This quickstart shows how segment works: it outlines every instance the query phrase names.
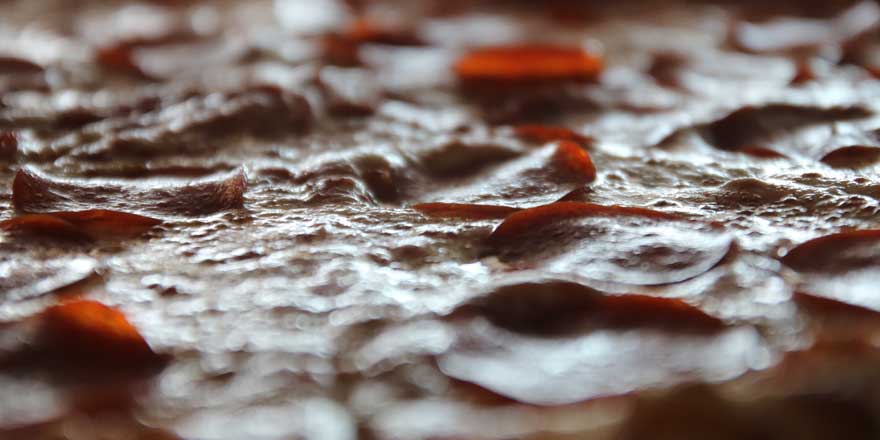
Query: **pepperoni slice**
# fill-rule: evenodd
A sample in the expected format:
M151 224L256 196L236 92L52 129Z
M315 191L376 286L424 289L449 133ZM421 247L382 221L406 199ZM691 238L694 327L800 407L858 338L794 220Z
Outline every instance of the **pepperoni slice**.
M759 146L754 146L750 147L744 147L739 150L742 153L754 157L765 159L775 159L784 158L788 157L781 153L770 148Z
M828 235L804 242L791 250L782 258L782 262L787 266L801 273L803 279L800 288L802 295L812 295L880 312L880 292L877 288L877 280L880 276L880 230L854 230Z
M676 215L643 208L618 206L614 205L610 206L579 202L559 202L522 211L515 215L510 217L493 231L491 239L496 240L504 240L514 238L538 227L565 219L590 216L640 216L661 219L678 220L684 218Z
M678 129L659 142L660 147L670 147L691 142L692 138L698 136L711 146L722 150L757 155L761 157L773 157L779 154L808 156L812 157L813 153L803 151L802 143L815 144L814 138L808 142L795 142L800 131L824 124L840 121L852 121L871 116L871 110L862 106L809 106L786 103L773 103L761 105L741 107L715 120ZM773 150L776 154L766 151L766 145L773 145ZM780 146L787 146L784 150L779 150Z
M462 307L460 311L470 311L485 317L497 326L520 333L544 334L569 333L575 331L594 330L598 328L654 328L685 332L710 333L722 330L724 326L721 321L680 300L639 295L609 295L584 285L569 281L549 279L540 281L502 285Z
M70 239L84 239L88 237L82 230L70 222L55 216L48 214L29 214L10 219L0 222L0 229L7 231L18 233L25 233L42 236L49 236L57 238Z
M834 168L859 168L875 164L880 160L880 147L855 145L853 146L841 147L830 152L821 158L821 162L825 163Z
M138 331L120 311L95 301L79 300L50 307L39 316L40 330L37 348L48 355L61 358L68 362L92 365L97 367L118 366L142 366L156 363L162 359L150 347Z
M756 331L747 327L732 328L709 332L681 332L654 328L642 319L675 321L682 318L679 306L664 304L659 307L650 306L651 313L635 312L633 319L572 336L547 338L513 332L476 321L461 326L458 341L451 350L438 357L438 364L446 375L516 401L536 405L562 405L605 397L618 396L649 389L664 388L687 382L712 382L732 379L759 365L756 361L766 356L767 348ZM630 306L619 305L620 309L611 314L624 313ZM688 311L686 317L697 316Z
M163 222L160 220L144 216L122 212L98 209L94 210L63 212L55 212L47 214L29 214L8 220L13 228L27 228L28 223L34 223L38 225L45 221L44 217L52 217L71 226L83 235L93 239L102 238L120 238L137 236ZM61 231L66 231L68 226L60 226ZM7 222L2 222L0 227L4 227Z
M541 45L524 46L492 47L474 50L461 58L454 65L455 72L461 81L467 83L488 83L498 81L508 83L552 82L567 81L594 81L602 71L603 63L601 58L576 47Z
M637 208L598 205L578 202L559 202L553 204L525 210L512 214L495 229L489 238L489 254L517 269L538 269L555 274L570 274L608 282L638 285L653 285L680 282L704 273L720 262L728 254L733 242L732 237L719 226L687 220L672 214Z
M482 48L469 53L459 59L454 68L462 93L478 106L484 119L493 124L528 123L547 121L566 113L594 110L602 105L595 93L590 93L583 83L597 82L603 69L603 60L598 56L588 53L577 47L542 45L525 45Z
M781 260L784 264L800 272L813 272L842 273L868 265L880 262L880 230L853 230L829 235L813 239L803 243L790 250Z
M101 224L105 226L141 224L149 224L149 220L137 219L128 214L114 214L103 211L91 211L95 208L124 211L141 211L165 214L194 216L210 214L215 212L242 207L247 181L243 169L221 179L204 180L171 187L120 185L109 183L97 184L86 181L73 181L50 178L39 174L28 168L21 168L14 178L12 199L16 208L27 213L56 213L60 211L89 211L85 213L73 214L60 214L64 220L90 224Z
M596 169L591 159L590 155L577 144L570 141L561 141L558 144L553 157L559 168L567 171L572 176L574 180L582 180L585 182L590 182L596 179Z
M725 150L736 150L758 144L767 139L771 139L776 132L783 132L820 123L832 121L857 119L871 115L869 110L859 107L836 107L822 108L806 107L787 104L771 104L757 107L749 106L739 109L716 121L709 123L706 128L709 140L716 146Z
M0 229L19 233L68 239L90 239L94 240L103 239L135 237L144 233L163 221L157 219L139 215L116 211L104 210L88 210L84 211L58 212L43 214L27 214L0 222Z
M449 187L436 199L431 191L420 197L423 200L433 202L474 204L490 204L503 203L508 206L519 208L538 206L558 200L570 192L581 188L596 179L596 170L588 153L575 143L568 141L547 144L542 148L503 162L500 155L491 158L498 165L486 164L481 167L479 173L473 173L442 182ZM449 170L463 170L472 161L461 159L456 166L443 167ZM434 163L448 163L452 158L441 159L436 157ZM479 161L489 160L485 157Z

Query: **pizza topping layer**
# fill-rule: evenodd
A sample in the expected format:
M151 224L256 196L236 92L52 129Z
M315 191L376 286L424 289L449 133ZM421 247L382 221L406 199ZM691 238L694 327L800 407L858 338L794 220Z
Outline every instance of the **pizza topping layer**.
M876 239L880 210L877 5L859 1L541 2L478 0L390 2L380 0L128 1L4 1L0 30L0 438L58 439L438 439L877 438L878 320Z
M88 238L93 239L118 237L137 236L160 224L161 220L143 216L116 211L100 210L58 212L43 214L27 214L10 219L0 223L0 228L7 230L27 232L39 235L54 235L64 238Z

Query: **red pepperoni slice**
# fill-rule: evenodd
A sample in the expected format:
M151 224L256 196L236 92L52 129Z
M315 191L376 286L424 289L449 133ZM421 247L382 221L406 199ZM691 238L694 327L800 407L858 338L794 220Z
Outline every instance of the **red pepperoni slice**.
M559 168L565 170L573 176L573 180L581 180L586 183L595 180L596 176L596 169L589 154L577 144L571 141L560 141L557 146L556 150L553 157Z
M482 165L477 173L473 173L442 182L450 188L437 198L432 197L431 187L420 199L432 202L476 204L492 204L501 203L517 208L538 206L558 200L570 192L581 188L596 179L596 170L588 153L572 141L560 141L509 160L510 153L492 150L492 155L478 160L476 165ZM469 160L478 156L478 151L467 153L455 151L456 158L433 157L435 171L443 164L443 170L464 170L475 165ZM435 173L437 177L449 177Z
M488 326L478 320L466 321L460 326L459 340L451 350L437 358L441 370L450 377L482 388L509 399L534 405L559 405L671 386L684 382L711 382L731 379L761 365L761 360L766 354L766 347L757 332L750 328L725 328L719 320L677 300L626 295L611 296L569 282L545 281L504 286L467 305L496 325ZM571 324L578 324L576 333L566 333L564 337L544 337L547 332L552 334ZM467 317L458 314L459 321Z
M509 83L550 82L567 81L591 81L597 78L603 67L602 58L585 52L582 48L544 45L492 47L475 50L465 55L455 63L454 70L460 80L466 83L499 81Z
M876 264L880 264L880 230L853 230L829 235L813 239L803 243L792 249L782 258L782 262L788 266L800 272L813 273L817 272L832 273L843 273Z
M50 307L39 316L40 333L36 348L48 356L57 357L67 362L92 365L97 367L120 366L142 366L156 363L162 359L150 347L138 331L120 311L95 301L79 300Z
M572 218L591 216L639 216L675 220L684 218L676 215L643 208L618 206L614 205L610 206L579 202L560 202L521 211L510 217L493 231L492 236L493 240L503 240L517 236L542 225L550 224L557 221Z
M836 149L828 153L820 159L821 161L835 168L860 168L866 166L872 165L880 161L880 147L855 145L857 146L849 146Z
M744 154L754 157L766 159L774 159L785 158L787 157L783 154L770 148L758 146L754 146L752 147L745 147L740 149L739 151Z
M722 330L724 326L720 320L680 300L639 295L609 295L592 288L574 282L550 279L540 281L502 285L483 296L462 307L461 311L470 311L485 317L497 326L520 333L544 334L565 333L603 328L654 328L685 332L710 333Z
M25 233L42 236L47 236L66 239L83 239L88 238L84 232L73 224L61 218L48 214L29 214L10 219L0 222L0 229L16 233Z
M705 130L710 141L720 149L734 151L770 140L779 132L783 132L830 121L847 120L862 118L871 114L867 109L859 107L830 107L826 108L798 106L787 104L772 104L758 107L749 106L741 108L720 119L706 125Z
M880 230L853 230L824 236L805 242L789 251L782 259L783 264L801 273L802 281L800 289L802 296L816 296L875 311L880 311L880 292L877 288L877 281L880 277Z
M84 211L58 212L43 214L27 214L0 222L0 229L17 232L71 239L89 239L128 238L140 235L162 222L161 220L139 215L122 212L106 210L88 210Z
M552 273L575 275L597 280L634 285L650 285L680 282L701 274L715 266L726 256L732 245L732 237L719 226L686 220L676 215L639 208L599 205L577 202L559 202L553 204L525 210L512 214L494 230L489 239L490 253L515 269L538 269Z

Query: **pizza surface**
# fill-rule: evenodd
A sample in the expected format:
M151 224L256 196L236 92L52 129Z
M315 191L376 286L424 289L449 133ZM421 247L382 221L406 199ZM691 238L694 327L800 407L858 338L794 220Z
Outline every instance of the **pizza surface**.
M880 231L880 7L874 2L530 1L118 1L0 0L0 439L306 439L310 440L509 439L880 439Z

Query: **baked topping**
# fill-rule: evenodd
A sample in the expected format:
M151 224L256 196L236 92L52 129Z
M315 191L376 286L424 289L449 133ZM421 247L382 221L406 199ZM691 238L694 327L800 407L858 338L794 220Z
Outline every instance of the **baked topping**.
M594 2L310 0L98 2L6 1L0 21L0 331L0 413L0 438L398 439L691 438L877 438L878 367L877 216L880 209L877 103L878 8L873 2L839 1L758 2Z
M460 80L471 85L478 83L491 86L492 82L513 85L534 83L568 81L585 81L594 80L602 70L602 60L576 47L538 46L514 46L512 47L494 47L480 49L467 54L457 61L454 67L456 74Z

